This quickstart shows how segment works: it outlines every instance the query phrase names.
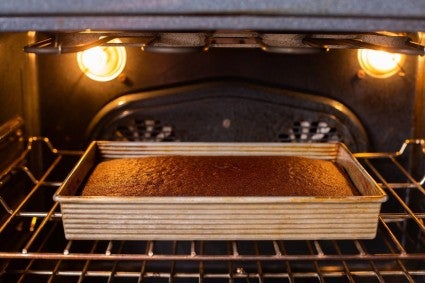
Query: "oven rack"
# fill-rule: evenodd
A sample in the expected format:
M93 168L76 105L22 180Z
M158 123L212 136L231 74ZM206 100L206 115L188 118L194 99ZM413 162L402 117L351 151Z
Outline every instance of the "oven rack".
M0 281L11 282L301 282L425 282L425 211L423 206L425 201L424 178L417 181L402 162L408 151L416 145L423 149L425 140L407 140L397 153L359 153L355 155L389 196L389 201L384 204L380 215L377 238L372 240L260 241L69 241L64 238L59 207L52 199L53 194L78 160L83 152L56 150L48 139L33 137L28 140L26 149L15 161L0 181L1 212L0 235ZM25 193L19 202L12 204L2 194L7 190L14 190L15 178L26 179ZM38 159L49 164L36 173ZM412 207L412 199L419 200L419 206ZM47 195L49 200L39 200Z

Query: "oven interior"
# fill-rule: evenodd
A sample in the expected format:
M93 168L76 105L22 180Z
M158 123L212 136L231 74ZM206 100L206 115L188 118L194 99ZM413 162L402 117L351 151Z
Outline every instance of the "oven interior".
M42 7L35 7L32 16L14 6L19 19L4 15L0 17L3 31L0 35L1 74L0 183L0 282L425 282L425 240L424 137L425 129L423 109L425 102L422 27L413 10L402 6L398 17L385 8L382 15L372 15L363 10L353 10L351 16L334 7L343 16L320 21L316 33L311 26L320 16L298 15L298 32L286 20L292 16L285 14L238 12L237 28L229 28L236 15L191 12L188 20L179 8L175 13L153 3L143 15L135 5L136 21L128 14L112 14L110 22L100 22L90 17L91 13L102 19L110 7L107 3L98 14L86 5L81 13L52 6L51 14ZM65 240L59 207L52 197L92 140L146 141L151 142L344 142L369 173L389 196L380 213L376 239L367 240L181 241L95 241ZM123 72L112 81L97 81L90 78L78 67L78 53L96 46L125 48L127 61ZM364 72L358 61L359 50L376 49L405 55L395 74L384 78L375 77ZM166 9L160 16L167 19L147 18L158 8ZM88 23L94 30L81 29ZM383 28L394 32L375 32ZM64 23L57 19L75 19ZM167 17L182 21L169 22Z

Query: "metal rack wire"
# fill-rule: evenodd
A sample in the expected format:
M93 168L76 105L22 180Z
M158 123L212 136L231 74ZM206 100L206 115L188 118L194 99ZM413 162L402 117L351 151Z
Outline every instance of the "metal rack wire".
M63 151L55 149L47 138L29 138L27 148L0 181L0 281L9 282L205 282L403 282L425 282L425 191L422 185L425 180L416 181L399 159L405 156L404 151L415 144L424 145L425 140L407 140L397 153L362 153L355 155L391 198L383 207L379 219L378 233L376 239L347 241L336 240L296 241L140 241L69 241L64 238L60 212L57 203L53 203L52 196L83 152ZM7 191L23 190L22 198L14 203L7 199ZM38 167L30 165L40 158L44 163L39 173L32 172ZM24 180L25 186L18 187L17 180ZM43 153L33 158L36 150Z

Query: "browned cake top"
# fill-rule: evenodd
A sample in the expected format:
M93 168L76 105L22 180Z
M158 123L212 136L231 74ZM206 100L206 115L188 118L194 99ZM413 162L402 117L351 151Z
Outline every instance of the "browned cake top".
M278 156L155 156L138 158L116 159L102 162L97 165L88 180L82 194L84 196L333 196L339 197L357 195L357 191L353 187L344 172L332 161L319 160L300 157Z

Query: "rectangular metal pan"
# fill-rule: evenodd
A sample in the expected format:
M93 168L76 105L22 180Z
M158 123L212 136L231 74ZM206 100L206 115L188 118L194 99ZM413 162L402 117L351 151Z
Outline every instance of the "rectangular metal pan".
M88 148L78 163L54 196L54 200L60 203L66 239L133 240L236 240L317 239L370 239L376 236L378 220L381 205L387 198L386 194L375 182L342 143L308 143L304 144L266 143L153 143L94 141ZM330 160L334 161L344 168L352 182L361 195L346 197L251 197L118 197L95 197L78 195L87 177L98 162L108 159L119 158L139 157L149 155L288 155Z

